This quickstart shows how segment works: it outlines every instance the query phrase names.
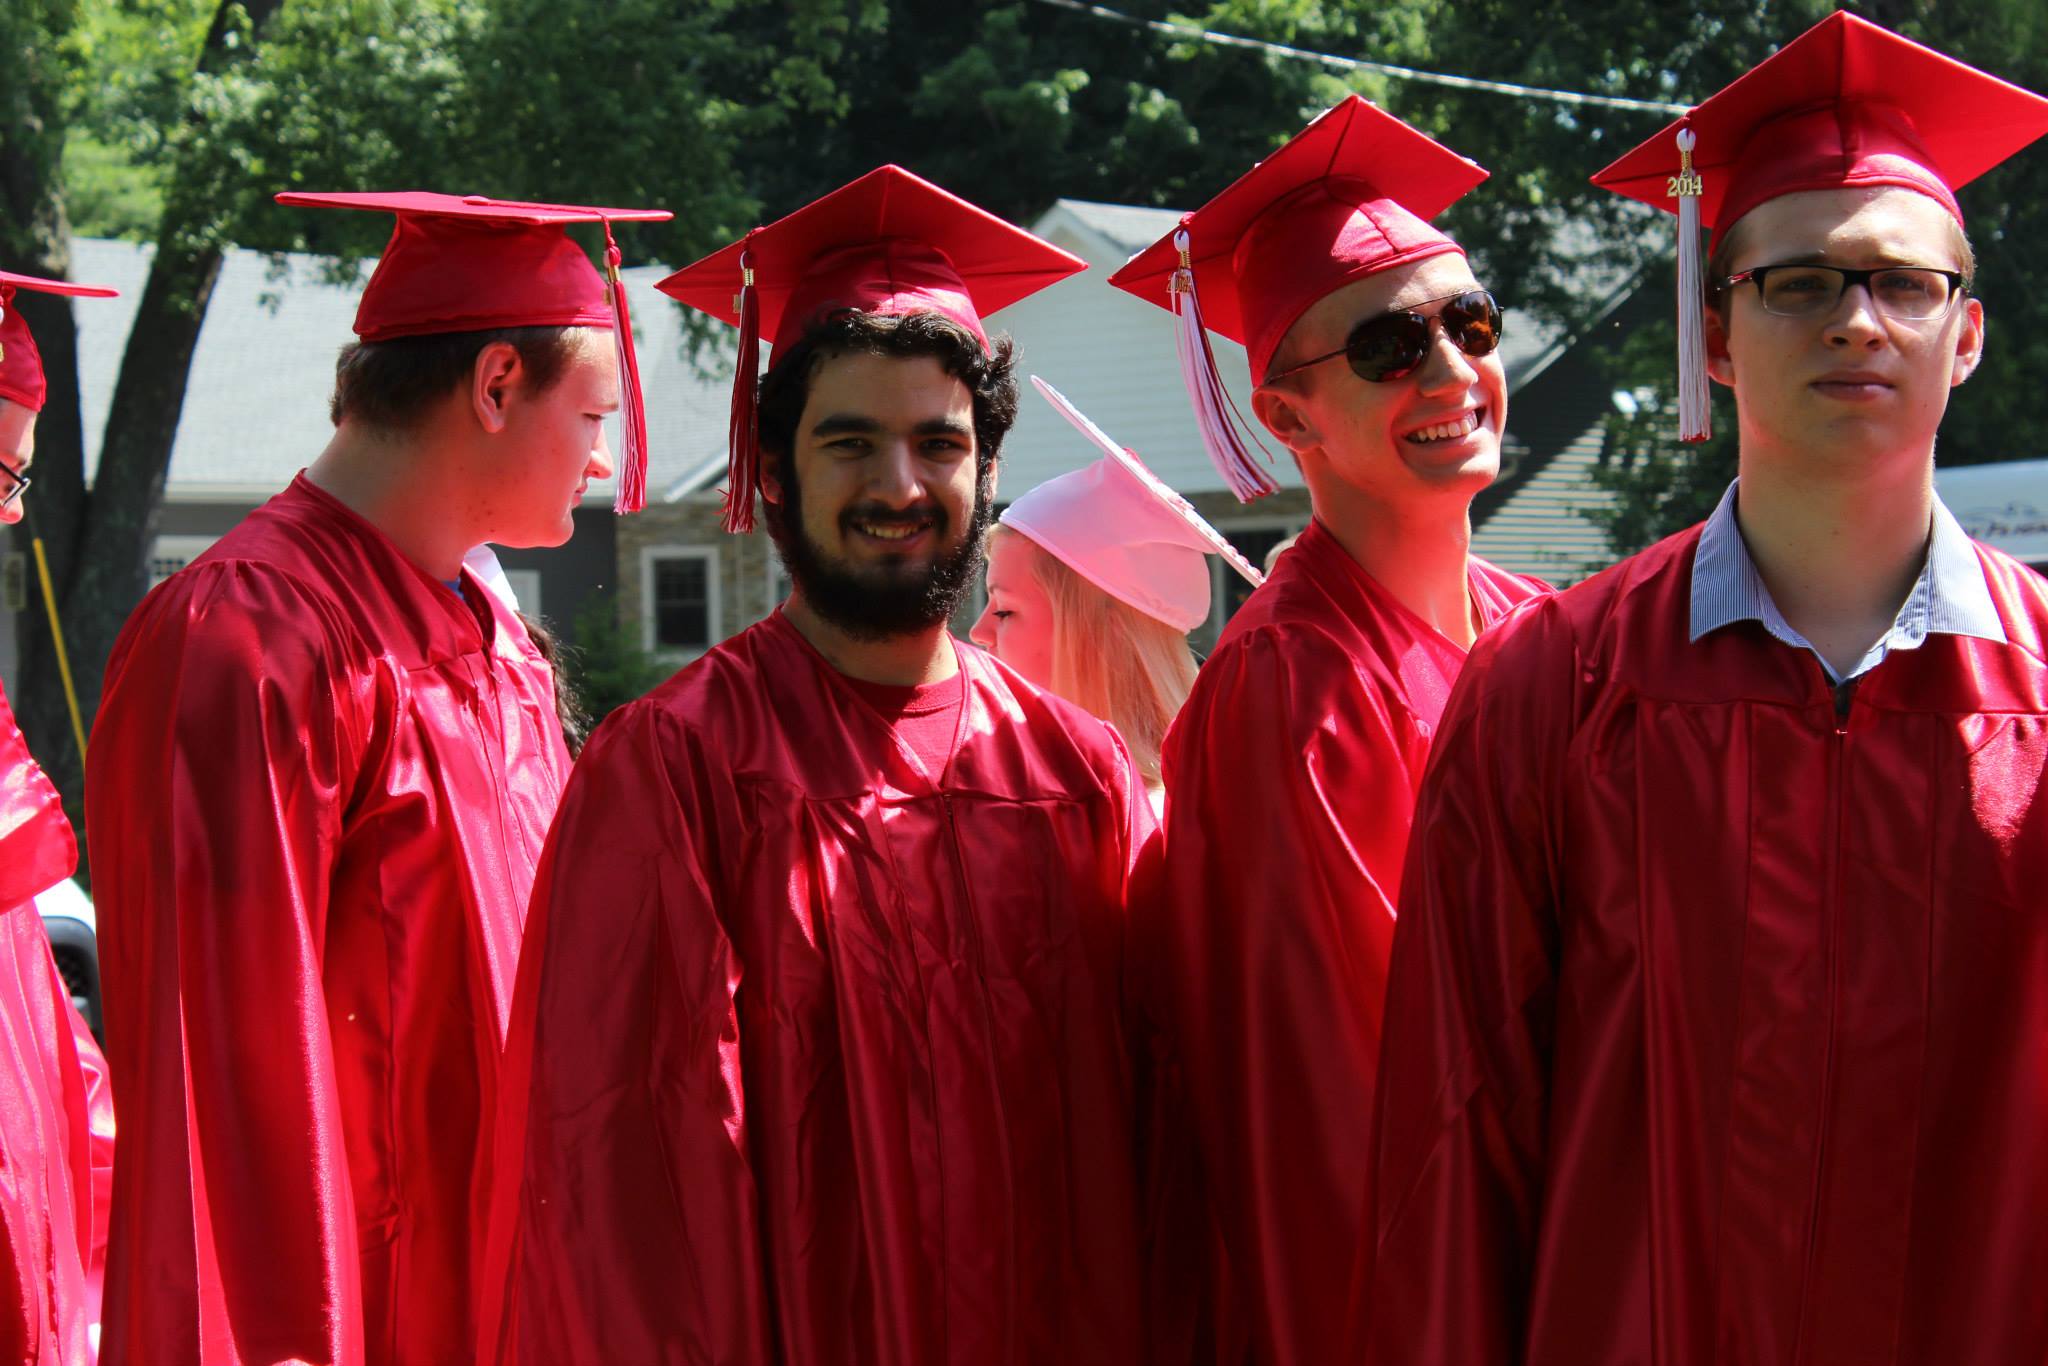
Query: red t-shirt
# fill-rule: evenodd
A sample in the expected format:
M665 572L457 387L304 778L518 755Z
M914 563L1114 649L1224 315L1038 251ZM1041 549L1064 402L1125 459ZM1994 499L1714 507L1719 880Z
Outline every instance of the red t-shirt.
M950 756L959 721L964 695L962 675L957 673L951 678L923 685L889 685L842 676L847 683L890 722L896 733L934 779L943 773Z

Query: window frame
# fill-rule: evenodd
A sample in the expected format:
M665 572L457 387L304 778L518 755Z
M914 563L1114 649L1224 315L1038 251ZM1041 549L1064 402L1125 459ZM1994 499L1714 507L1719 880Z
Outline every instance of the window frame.
M640 608L642 649L661 659L686 661L697 658L724 639L721 588L721 547L699 544L672 543L641 547L640 556ZM657 627L657 564L668 560L698 560L706 565L706 617L707 639L702 648L665 645L659 642Z
M149 588L153 588L164 581L169 575L158 576L153 570L157 560L177 558L182 560L180 569L187 567L221 539L215 535L191 534L160 534L151 539L146 564L150 570Z
M1306 528L1312 514L1305 512L1295 518L1275 515L1234 517L1213 521L1212 526L1235 544L1233 533L1254 532L1279 532L1281 539L1298 535ZM1194 634L1205 635L1212 641L1219 636L1229 620L1222 613L1230 580L1238 579L1238 573L1217 554L1209 557L1211 573L1211 608L1209 616Z

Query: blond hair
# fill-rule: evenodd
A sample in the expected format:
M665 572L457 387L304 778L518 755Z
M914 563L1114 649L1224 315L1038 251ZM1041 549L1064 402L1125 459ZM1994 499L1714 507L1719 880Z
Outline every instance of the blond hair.
M1160 784L1160 753L1167 730L1195 683L1196 663L1184 632L1127 604L1099 588L1034 541L1033 575L1052 606L1051 690L1114 726L1130 750L1136 766L1148 787ZM1016 534L999 525L993 535Z

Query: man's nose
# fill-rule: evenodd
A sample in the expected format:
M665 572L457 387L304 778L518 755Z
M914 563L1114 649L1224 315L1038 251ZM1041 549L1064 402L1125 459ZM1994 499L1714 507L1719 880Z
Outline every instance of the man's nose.
M882 446L869 461L865 493L891 507L908 507L919 500L923 493L921 473L911 443L906 440L891 440Z

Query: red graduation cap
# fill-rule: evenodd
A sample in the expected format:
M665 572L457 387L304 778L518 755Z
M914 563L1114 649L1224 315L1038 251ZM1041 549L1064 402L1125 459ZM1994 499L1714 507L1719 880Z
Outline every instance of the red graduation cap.
M731 532L751 531L759 452L755 415L759 338L765 333L778 354L835 311L850 310L893 315L933 310L958 323L986 343L983 317L1086 268L1085 261L895 165L885 165L669 276L657 288L689 306L740 328L740 351L734 383L724 527Z
M279 193L275 199L283 205L388 212L397 215L396 228L362 295L354 330L366 343L414 336L540 326L587 326L612 328L617 342L622 393L623 446L615 511L632 513L644 505L647 451L644 408L625 292L618 272L621 256L611 233L612 221L660 221L673 217L669 211L544 204L414 191L382 193ZM605 226L607 269L602 276L563 228L568 224L589 222Z
M1680 436L1702 440L1709 432L1701 309L1699 227L1722 231L1764 202L1796 192L1853 187L1900 187L1926 194L1961 222L1954 192L2048 132L2048 99L1994 77L1847 12L1837 11L1592 178L1596 185L1680 215Z
M0 271L0 399L16 402L35 412L40 412L46 400L46 384L40 354L25 321L10 306L18 290L74 297L117 298L117 291L108 287L68 282Z
M1428 222L1486 178L1488 172L1357 95L1335 106L1111 276L1109 283L1176 313L1182 320L1182 366L1212 460L1242 501L1277 490L1237 433L1203 327L1246 345L1254 381L1262 381L1283 338L1312 304L1355 279L1462 248Z

